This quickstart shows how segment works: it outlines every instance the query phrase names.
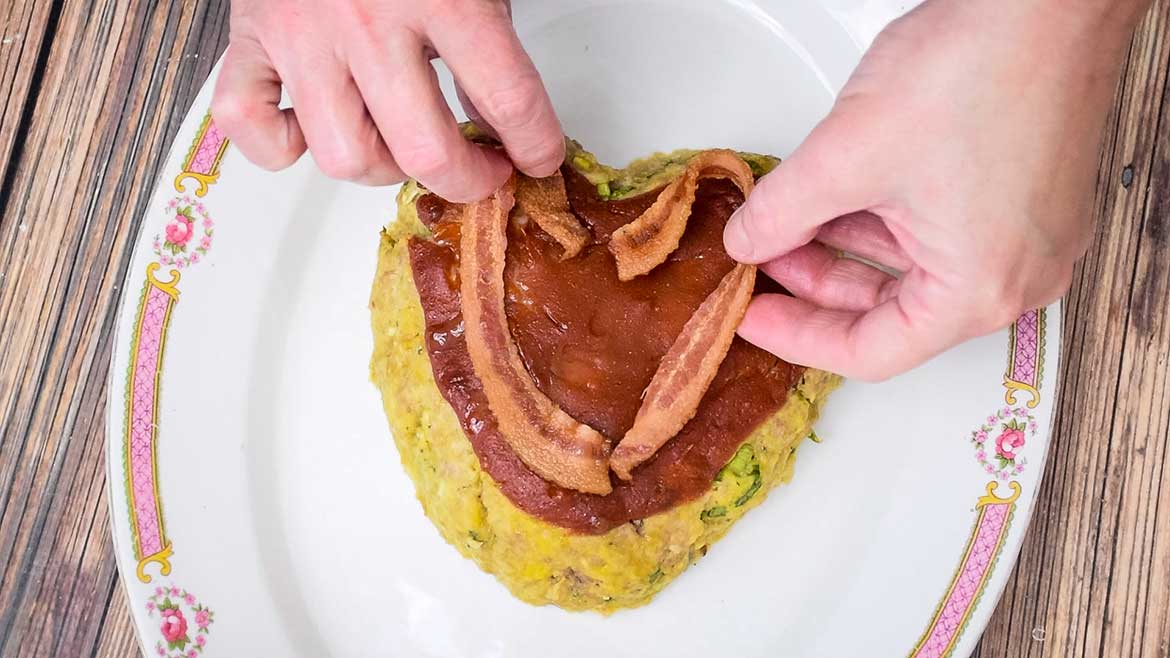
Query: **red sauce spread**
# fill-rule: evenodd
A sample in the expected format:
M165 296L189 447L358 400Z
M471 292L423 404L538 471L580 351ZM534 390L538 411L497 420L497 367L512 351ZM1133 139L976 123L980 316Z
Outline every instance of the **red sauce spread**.
M630 281L621 283L607 243L611 233L640 215L656 199L657 191L612 202L599 198L593 186L569 166L563 169L572 212L589 228L593 238L577 257L561 262L562 246L515 210L508 232L505 311L525 366L541 391L570 415L600 432L616 444L632 425L646 387L683 325L734 264L722 248L722 227L743 198L736 186L725 180L704 180L699 186L688 226L678 249L659 267ZM483 467L516 506L541 520L581 533L601 533L625 523L671 509L704 493L746 437L781 406L804 370L736 338L693 418L626 482L611 474L613 492L603 496L564 489L541 479L523 464L500 434L464 342L458 275L459 215L433 194L417 200L420 219L434 231L434 241L412 239L409 247L412 270L425 316L428 353L439 389L457 415ZM776 284L758 276L757 293Z

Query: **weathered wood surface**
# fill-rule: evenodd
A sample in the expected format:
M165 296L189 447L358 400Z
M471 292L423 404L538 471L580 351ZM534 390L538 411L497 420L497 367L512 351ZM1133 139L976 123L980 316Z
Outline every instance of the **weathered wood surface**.
M120 286L153 182L185 111L227 40L226 0L5 0L0 9L0 365L0 657L127 657L139 654L118 580L109 535L103 450L106 379ZM980 657L1170 657L1170 350L1170 117L1164 112L1170 56L1170 0L1157 3L1134 39L1103 153L1097 191L1098 235L1066 301L1057 432L1035 517L1015 573L976 654Z

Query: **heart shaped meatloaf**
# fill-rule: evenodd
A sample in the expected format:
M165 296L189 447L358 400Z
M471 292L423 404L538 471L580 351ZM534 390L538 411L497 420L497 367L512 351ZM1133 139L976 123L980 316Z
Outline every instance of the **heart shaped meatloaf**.
M523 601L604 612L644 604L699 557L773 487L791 477L797 449L838 377L786 363L733 335L752 292L775 290L775 284L731 260L722 249L722 227L758 177L775 165L774 158L721 150L652 156L619 171L603 165L571 141L568 160L557 175L535 181L517 174L490 198L475 204L449 204L410 180L399 193L398 219L383 232L371 302L375 349L371 366L400 455L426 513L449 543L495 576Z

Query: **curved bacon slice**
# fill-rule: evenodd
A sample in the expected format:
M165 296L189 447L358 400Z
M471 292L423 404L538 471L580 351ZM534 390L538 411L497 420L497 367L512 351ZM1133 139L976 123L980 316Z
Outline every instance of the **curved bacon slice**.
M476 373L482 381L489 405L497 419L502 435L525 464L544 479L565 487L589 493L605 494L611 491L607 460L609 444L601 434L569 416L538 389L525 367L509 330L504 303L504 278L508 216L514 202L514 178L488 198L464 207L460 254L461 293L467 346Z
M755 183L749 166L733 151L725 149L702 151L692 158L681 176L662 190L657 199L641 216L613 233L608 246L615 258L620 280L627 281L650 271L666 260L670 253L677 249L687 224L699 179L711 177L731 179L747 197Z
M703 397L726 355L751 298L754 287L756 271L754 266L738 264L724 277L687 322L656 370L632 426L614 450L610 460L611 467L622 479L629 480L632 469L648 459L694 416Z
M519 175L516 192L516 201L520 208L561 245L564 251L561 259L566 260L578 254L591 238L590 232L570 211L565 184L562 174L558 170L554 175L537 179Z

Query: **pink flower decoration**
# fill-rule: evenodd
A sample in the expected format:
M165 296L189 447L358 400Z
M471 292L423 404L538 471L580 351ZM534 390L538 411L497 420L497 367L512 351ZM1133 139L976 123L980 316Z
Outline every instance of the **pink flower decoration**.
M174 220L167 224L165 231L166 239L170 243L181 247L187 245L193 234L193 221L182 214L176 214Z
M156 596L160 596L164 594L165 590L161 587L156 587L155 590L155 594Z
M208 626L210 622L210 614L208 610L205 609L196 611L194 619L197 627L204 628Z
M997 454L1006 459L1011 460L1015 458L1017 450L1025 445L1025 436L1023 430L1010 428L1003 431L996 439L996 446Z
M204 236L200 242L200 248L204 250L208 250L211 246L212 241L210 236Z
M165 656L166 652L164 648L161 644L157 644L159 645L156 645L156 651L159 656Z
M994 467L990 464L986 464L985 467L986 472L991 473L995 471Z
M977 451L976 455L977 459L981 460L985 460L986 454L984 450L981 449Z
M189 606L193 606L196 602L194 596L188 593L183 598L184 602Z
M202 635L198 635L195 640L195 644L199 647L204 647L206 643L206 637Z
M163 611L163 618L160 630L164 638L169 642L178 642L186 637L187 627L187 622L181 611L177 608L172 608Z
M171 265L174 263L174 259L169 256L162 256L160 259L161 264L166 265Z
M196 649L192 649L190 650L189 650L187 654L186 653L187 658L197 658L198 654L197 650Z
M155 608L155 603L152 601L148 601L146 604L146 609L149 611L153 611Z
M191 253L189 257L189 262L192 264L199 262L200 258L198 252L194 252L196 253Z

